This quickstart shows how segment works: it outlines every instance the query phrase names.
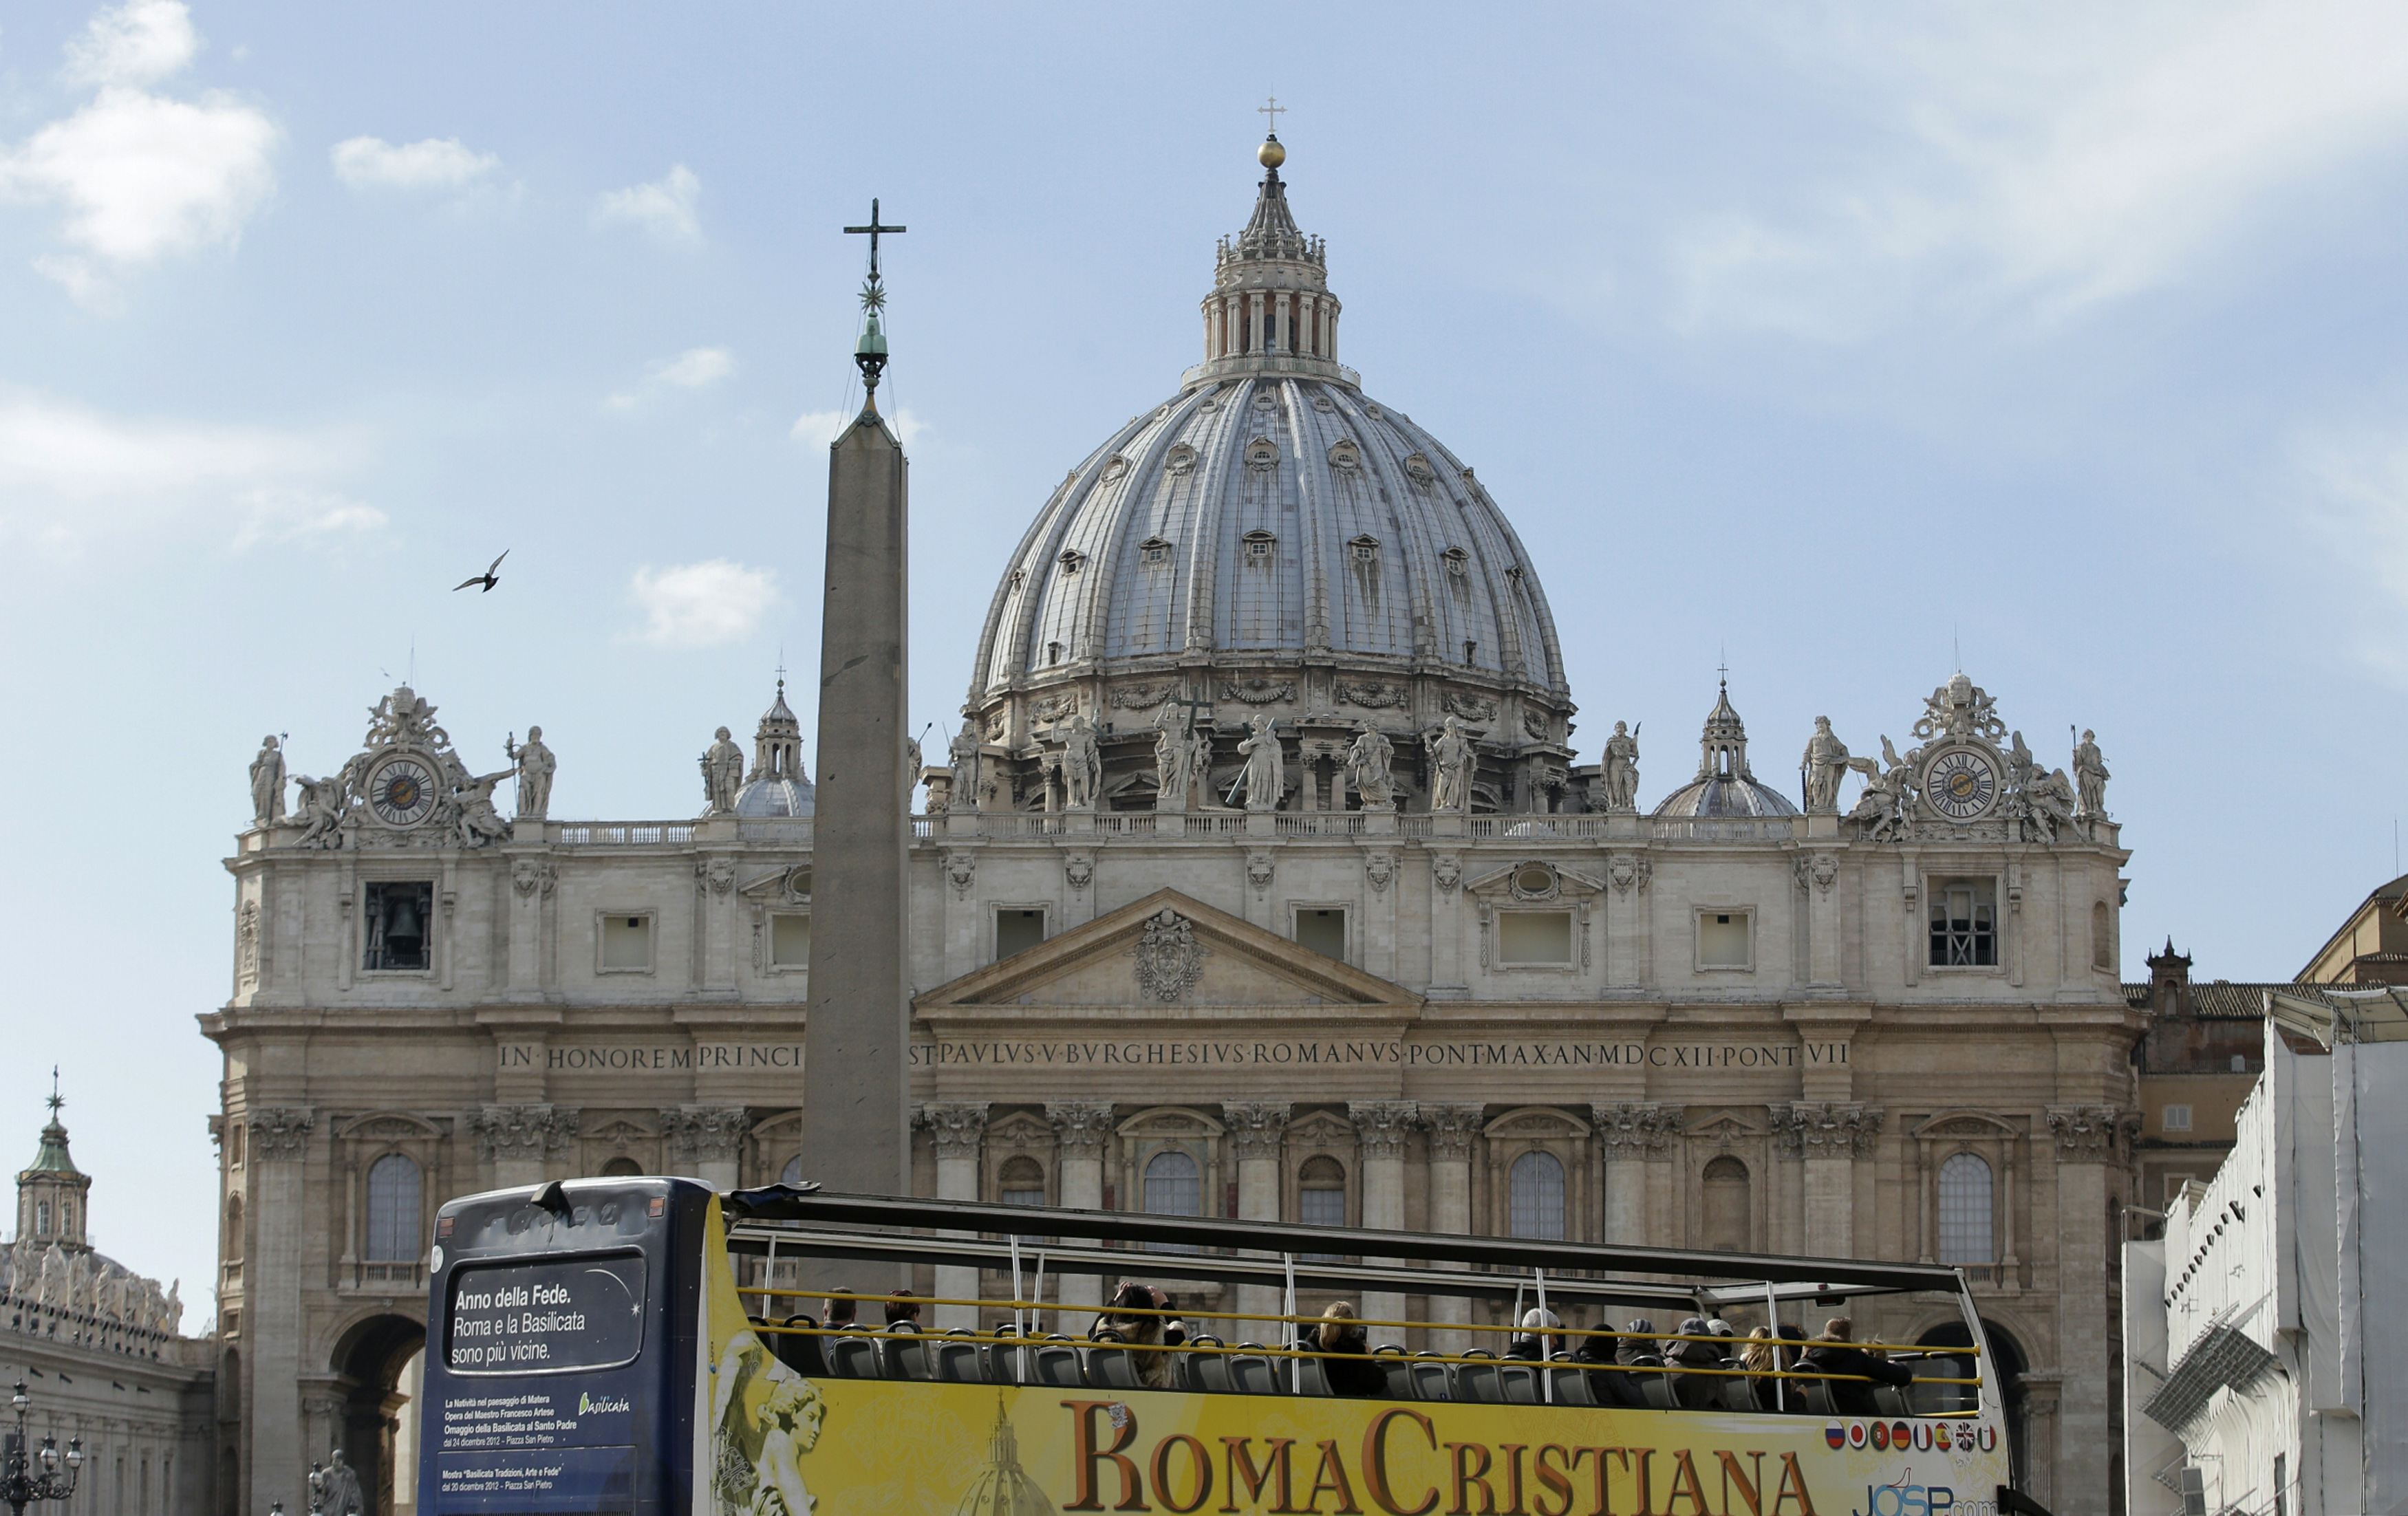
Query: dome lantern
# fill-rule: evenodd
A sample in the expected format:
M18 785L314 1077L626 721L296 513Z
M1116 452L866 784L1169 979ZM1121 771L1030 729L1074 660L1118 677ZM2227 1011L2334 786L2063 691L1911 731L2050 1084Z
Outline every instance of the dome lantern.
M1797 807L1776 791L1756 779L1748 762L1744 723L1728 698L1727 675L1719 681L1717 701L1701 726L1699 765L1695 778L1660 803L1652 813L1657 817L1709 819L1796 815Z
M1265 171L1251 219L1235 238L1223 238L1216 250L1214 289L1201 303L1206 326L1204 363L1190 380L1235 373L1292 372L1332 378L1344 377L1336 361L1340 303L1327 288L1324 241L1300 233L1289 207L1280 171L1287 153L1273 132L1256 151Z

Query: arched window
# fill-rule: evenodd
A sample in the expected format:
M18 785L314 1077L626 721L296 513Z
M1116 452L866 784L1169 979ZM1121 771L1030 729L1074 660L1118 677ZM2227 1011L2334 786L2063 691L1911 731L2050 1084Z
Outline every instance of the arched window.
M998 1199L1002 1204L1040 1207L1046 1202L1045 1174L1042 1166L1034 1159L1024 1155L1011 1158L1003 1165L998 1173Z
M1192 1155L1177 1149L1166 1149L1155 1153L1146 1164L1143 1175L1143 1210L1150 1214L1170 1216L1197 1216L1203 1213L1199 1166ZM1192 1245L1155 1244L1153 1251L1195 1251Z
M1989 1164L1972 1152L1958 1152L1942 1163L1938 1177L1938 1241L1942 1264L1987 1265L1995 1261L1993 1221L1993 1176Z
M604 1177L626 1177L641 1175L641 1166L634 1158L623 1155L613 1157L603 1164L599 1173Z
M1516 1158L1510 1170L1510 1226L1512 1236L1561 1241L1565 1236L1565 1178L1562 1164L1551 1153L1534 1150Z
M1702 1173L1702 1241L1705 1247L1719 1251L1746 1251L1751 1237L1751 1188L1749 1171L1741 1159L1724 1154L1707 1163Z
M390 1153L377 1160L369 1168L366 1182L366 1260L395 1262L414 1259L422 1249L422 1178L418 1164L403 1154Z

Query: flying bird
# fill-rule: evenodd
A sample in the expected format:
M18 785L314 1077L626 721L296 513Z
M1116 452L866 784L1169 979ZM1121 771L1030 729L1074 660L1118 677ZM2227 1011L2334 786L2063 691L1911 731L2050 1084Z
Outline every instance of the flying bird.
M480 593L489 593L498 581L497 571L500 564L508 555L509 549L501 555L496 557L483 574L470 578L454 587L454 593L474 586L481 586Z

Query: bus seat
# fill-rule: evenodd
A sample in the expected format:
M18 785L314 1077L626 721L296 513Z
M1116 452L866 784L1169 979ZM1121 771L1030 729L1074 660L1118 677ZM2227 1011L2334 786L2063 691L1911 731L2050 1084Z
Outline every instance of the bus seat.
M1721 1380L1721 1401L1724 1409L1734 1411L1753 1413L1758 1411L1752 1381L1744 1377L1734 1376Z
M879 1342L867 1338L848 1337L827 1339L828 1366L832 1377L863 1380L877 1380L884 1377Z
M1504 1396L1498 1365L1492 1362L1466 1362L1453 1366L1452 1397L1459 1401L1494 1404L1502 1403ZM1488 1355L1474 1350L1465 1357L1485 1359Z
M879 1341L886 1379L925 1380L933 1377L926 1343L917 1329L902 1323L895 1323Z
M1511 1363L1498 1366L1496 1374L1502 1399L1507 1404L1533 1405L1541 1403L1538 1367L1527 1364Z
M780 1361L805 1378L827 1377L827 1370L822 1348L823 1338L803 1333L773 1333L768 1336L773 1352ZM820 1323L809 1315L793 1315L780 1323L785 1326L816 1329Z
M1031 1353L1031 1380L1038 1385L1054 1388L1085 1388L1085 1383L1076 1346L1066 1337L1053 1335L1038 1345Z
M1125 1347L1100 1345L1085 1349L1082 1353L1085 1380L1088 1386L1097 1389L1135 1390L1142 1388L1132 1351Z
M1804 1406L1805 1413L1828 1418L1837 1416L1828 1383L1821 1380L1794 1380L1787 1382L1789 1389Z
M1174 1358L1174 1381L1180 1390L1189 1393L1209 1393L1212 1387L1207 1380L1207 1366L1218 1362L1219 1354L1201 1351L1182 1351ZM1192 1350L1221 1347L1221 1339L1207 1333L1187 1338L1186 1347Z
M1446 1401L1452 1398L1450 1366L1442 1362L1432 1361L1439 1355L1426 1351L1415 1355L1411 1366L1414 1398L1426 1401Z
M1568 1366L1551 1366L1548 1370L1553 1400L1556 1405L1582 1407L1596 1407L1598 1403L1585 1370Z
M1412 1363L1402 1348L1395 1345L1383 1345L1373 1351L1373 1360L1386 1377L1385 1398L1399 1400L1410 1400L1414 1398Z
M1903 1391L1898 1386L1876 1383L1871 1388L1877 1413L1885 1418L1903 1418L1912 1414Z
M1674 1375L1673 1394L1676 1404L1683 1409L1710 1409L1721 1403L1723 1384L1729 1381L1721 1376L1692 1373Z
M1659 1371L1639 1373L1633 1376L1640 1387L1645 1405L1650 1409L1667 1410L1678 1409L1670 1374Z
M1297 1393L1303 1395L1328 1396L1332 1394L1328 1381L1326 1362L1319 1358L1302 1358L1294 1361L1297 1366L1298 1376ZM1312 1344L1298 1344L1311 1352Z
M1284 1387L1276 1374L1273 1361L1267 1356L1258 1356L1262 1352L1262 1344L1242 1341L1239 1346L1240 1351L1228 1356L1232 1385L1240 1394L1274 1394L1283 1393Z
M950 1332L945 1339L940 1339L930 1346L931 1379L941 1382L961 1383L978 1383L986 1381L987 1375L979 1342L953 1340ZM969 1329L956 1328L955 1333L967 1333Z
M1007 1340L978 1344L979 1367L984 1382L1008 1385L1019 1382L1020 1352L1016 1333L1009 1323L996 1325L991 1335Z

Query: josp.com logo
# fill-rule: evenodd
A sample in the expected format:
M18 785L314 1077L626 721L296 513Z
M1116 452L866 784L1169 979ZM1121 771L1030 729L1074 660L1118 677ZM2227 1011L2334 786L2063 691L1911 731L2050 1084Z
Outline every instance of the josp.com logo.
M1989 1499L1957 1501L1951 1487L1913 1483L1911 1469L1900 1480L1890 1485L1868 1487L1865 1502L1851 1516L1996 1516L1996 1501Z

